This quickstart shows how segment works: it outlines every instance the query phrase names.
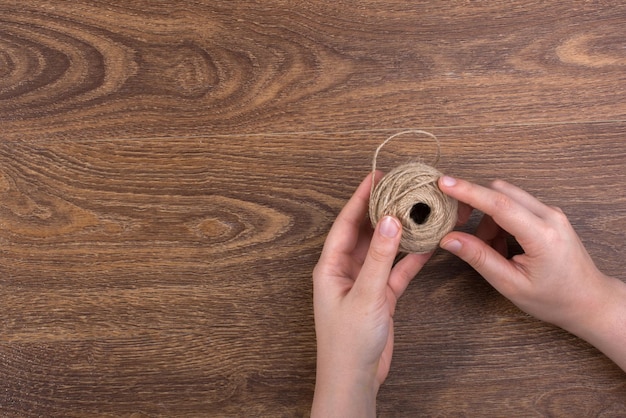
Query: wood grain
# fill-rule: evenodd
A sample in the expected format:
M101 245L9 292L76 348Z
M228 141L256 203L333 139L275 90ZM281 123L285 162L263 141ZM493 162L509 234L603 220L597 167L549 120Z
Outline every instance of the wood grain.
M521 186L548 203L563 208L601 270L624 279L623 243L626 237L626 94L625 5L621 2L518 2L458 3L386 1L347 2L101 1L0 1L0 395L0 416L308 416L315 378L315 350L310 277L331 222L369 168L374 147L391 134L409 126L430 129L441 140L441 170L482 183L500 176ZM618 416L626 414L625 374L591 346L558 329L528 317L494 291L465 264L440 251L408 288L396 313L396 349L391 375L379 394L379 416ZM379 163L383 170L411 159L431 160L434 144L403 137L382 153Z
M490 2L486 5L459 3L443 7L436 2L415 5L400 1L368 2L357 6L347 2L229 2L178 2L174 5L144 2L97 2L3 1L0 5L2 58L1 111L5 136L35 137L72 135L103 138L217 133L370 130L401 125L422 127L495 124L625 120L624 108L615 105L624 99L624 22L626 7L622 2L528 3Z

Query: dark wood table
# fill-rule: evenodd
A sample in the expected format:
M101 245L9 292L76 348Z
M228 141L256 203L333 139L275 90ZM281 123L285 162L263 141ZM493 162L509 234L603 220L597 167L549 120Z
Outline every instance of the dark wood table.
M0 416L307 416L315 381L315 337L313 325L311 273L332 220L370 168L374 148L391 134L414 127L436 133L441 143L440 170L484 184L495 178L507 179L566 212L600 269L624 280L626 225L626 4L622 1L483 2L337 1L22 1L0 0ZM593 347L561 330L521 313L464 263L440 250L407 289L396 312L396 350L390 376L378 395L379 416L624 416L626 412L626 375ZM431 161L435 151L434 143L405 136L387 147L380 160L382 170L410 160ZM474 215L466 229L475 227L479 217Z

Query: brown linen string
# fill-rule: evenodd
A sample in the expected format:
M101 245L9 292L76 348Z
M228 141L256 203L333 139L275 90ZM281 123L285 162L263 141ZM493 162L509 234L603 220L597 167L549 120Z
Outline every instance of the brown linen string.
M369 215L371 222L374 227L381 218L386 215L391 215L399 219L403 228L399 251L407 253L426 253L436 249L441 238L453 229L457 221L457 213L458 201L442 193L436 182L443 174L433 167L423 163L414 162L402 165L397 167L385 175L377 185L373 184L370 192ZM397 136L410 133L427 135L435 140L437 144L437 152L434 164L438 162L440 154L440 145L438 140L433 134L419 130L411 130L395 134L388 138L376 149L372 164L372 172L376 172L377 158L380 150L391 140Z

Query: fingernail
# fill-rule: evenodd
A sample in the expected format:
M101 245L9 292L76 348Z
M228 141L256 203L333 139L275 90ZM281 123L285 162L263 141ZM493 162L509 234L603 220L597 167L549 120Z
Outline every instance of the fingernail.
M441 247L448 251L452 252L453 253L457 252L461 249L462 245L461 242L455 239L452 239L441 243Z
M380 222L380 229L379 227L380 234L388 238L394 238L398 233L400 229L399 221L390 216L385 216Z
M455 185L456 185L457 182L455 178L448 176L442 176L441 178L441 182L444 186L451 187Z

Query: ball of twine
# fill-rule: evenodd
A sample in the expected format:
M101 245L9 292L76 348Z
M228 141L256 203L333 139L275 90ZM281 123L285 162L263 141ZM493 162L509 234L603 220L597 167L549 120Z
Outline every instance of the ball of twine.
M380 219L386 215L391 215L399 219L403 228L399 251L407 253L426 253L436 249L442 237L453 229L457 221L457 201L441 192L437 184L438 180L443 174L432 166L422 163L415 162L402 165L387 173L376 186L372 185L370 194L369 215L371 222L374 227ZM376 151L373 160L373 171L376 171L376 159L381 148L389 141L395 137L406 133L416 133L428 135L437 141L438 149L436 161L439 157L439 142L435 136L425 131L407 131L393 135L382 143Z

